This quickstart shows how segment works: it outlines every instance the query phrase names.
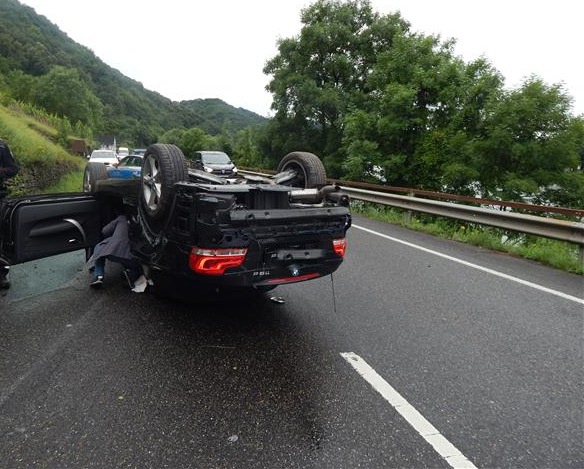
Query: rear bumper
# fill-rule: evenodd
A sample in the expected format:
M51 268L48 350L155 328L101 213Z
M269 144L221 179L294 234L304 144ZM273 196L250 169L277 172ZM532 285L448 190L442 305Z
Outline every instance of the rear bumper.
M239 287L272 287L280 284L301 282L332 274L342 264L343 258L333 241L344 238L351 224L350 208L329 201L318 204L289 204L289 188L282 186L260 185L210 185L177 183L177 204L163 244L145 255L144 260L154 268L193 283ZM190 268L189 261L192 247L202 250L246 250L245 259L242 264L228 268L220 275L196 272ZM246 207L262 207L252 209Z
M161 256L157 256L158 262L148 259L148 263L155 269L179 278L183 282L211 286L242 287L272 287L284 284L301 282L329 275L336 271L343 262L343 258L336 254L332 248L332 239L327 237L316 242L312 241L303 243L297 242L286 247L273 243L262 243L254 242L250 244L244 263L238 267L227 269L223 275L210 275L195 273L189 266L190 246L181 246L171 243L166 246L165 253Z

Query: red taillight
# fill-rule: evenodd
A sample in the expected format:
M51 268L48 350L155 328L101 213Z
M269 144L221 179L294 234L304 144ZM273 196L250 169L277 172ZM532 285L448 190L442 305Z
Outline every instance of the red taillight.
M333 239L333 249L336 254L342 258L344 258L345 251L347 245L346 238L340 238L338 239Z
M247 251L245 248L206 249L197 247L193 247L190 254L189 261L189 266L194 272L209 275L223 275L226 269L239 266L244 262Z

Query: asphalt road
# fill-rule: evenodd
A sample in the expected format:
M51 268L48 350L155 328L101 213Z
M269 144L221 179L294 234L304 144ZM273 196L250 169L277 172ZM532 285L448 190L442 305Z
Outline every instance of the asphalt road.
M220 297L207 302L186 291L187 302L149 293L137 294L125 289L117 270L108 263L106 283L101 291L90 290L81 252L12 267L13 287L0 298L0 468L445 468L463 465L485 468L584 468L583 332L584 328L584 279L512 257L357 218L350 232L346 260L334 277L280 287L261 298L236 300Z

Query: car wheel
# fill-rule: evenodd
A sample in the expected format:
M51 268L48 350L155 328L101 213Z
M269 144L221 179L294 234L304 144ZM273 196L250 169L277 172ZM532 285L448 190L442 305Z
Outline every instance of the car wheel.
M281 159L277 169L277 173L291 170L295 172L297 176L283 184L307 189L312 188L319 188L326 185L326 174L324 166L319 158L314 154L306 152L292 152Z
M186 162L182 152L176 145L162 144L155 144L148 147L142 163L140 186L139 206L144 217L153 232L159 232L161 225L170 214L174 196L174 183L181 181L186 181L188 177Z
M84 171L83 182L83 192L94 193L96 190L96 183L100 180L104 180L108 178L108 174L105 166L103 163L89 162L86 166Z

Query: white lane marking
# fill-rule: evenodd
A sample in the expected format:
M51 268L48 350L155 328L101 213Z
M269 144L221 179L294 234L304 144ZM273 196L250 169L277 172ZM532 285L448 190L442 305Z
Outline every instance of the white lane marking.
M389 402L402 417L418 432L451 467L458 469L465 469L476 468L476 466L469 460L451 443L386 381L358 355L352 352L347 352L340 354L385 400Z
M524 285L577 303L584 304L584 299L580 298L545 287L516 277L475 264L423 247L415 244L392 237L358 225L353 224L350 226L384 238L443 258L453 261L478 270Z

